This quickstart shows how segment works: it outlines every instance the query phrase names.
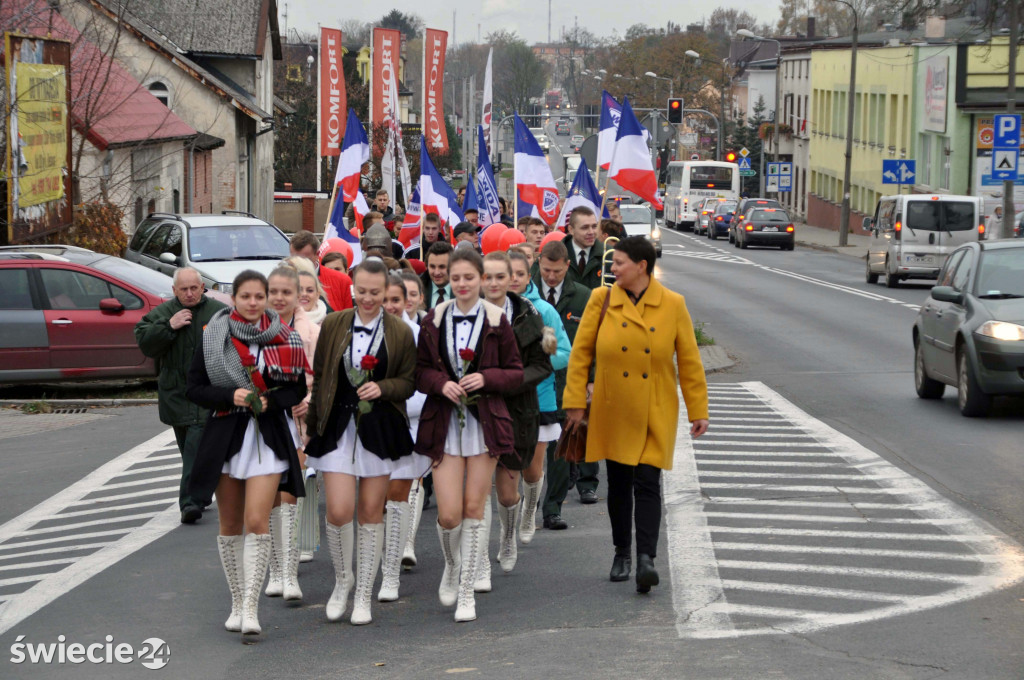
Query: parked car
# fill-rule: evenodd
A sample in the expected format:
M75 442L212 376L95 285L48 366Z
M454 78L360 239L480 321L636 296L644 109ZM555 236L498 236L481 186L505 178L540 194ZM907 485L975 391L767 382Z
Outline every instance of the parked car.
M176 215L154 212L137 227L126 251L126 259L169 275L177 268L189 266L200 272L203 282L212 290L230 294L232 281L237 274L246 269L253 269L268 274L289 252L288 237L275 226L250 215L237 213Z
M924 399L940 399L947 385L957 388L958 405L962 414L969 417L986 415L995 396L1024 394L1024 242L1004 239L999 241L970 243L955 250L943 265L936 285L921 308L913 328L915 386L918 396Z
M737 201L723 200L715 204L712 212L709 213L706 230L707 235L709 239L715 240L720 236L727 237L729 230L729 226L733 220L737 204Z
M627 236L644 235L654 246L658 257L662 257L662 248L660 222L653 218L650 204L631 204L623 202L618 206L622 217L622 223Z
M578 134L576 135L572 135L571 140L571 146L573 153L580 153L583 144L585 140L584 136Z
M895 288L902 280L915 279L936 280L949 255L959 246L969 242L977 242L984 236L982 198L959 195L939 195L909 194L880 197L873 216L863 218L863 228L871 231L871 240L867 249L866 281L873 284L883 275L888 288Z
M777 208L781 210L782 206L776 199L758 198L744 198L739 200L735 213L739 221L742 220L748 211L754 208ZM735 239L737 220L733 220L730 225L729 236L729 242L734 243Z
M694 233L699 235L707 233L707 224L716 205L724 199L712 197L701 200L696 210L697 218L694 224Z
M783 250L793 250L795 246L795 227L787 213L783 209L773 208L756 208L748 211L747 215L741 220L736 216L736 234L734 246L745 249L750 245L763 245L776 246Z
M134 326L145 314L172 297L171 279L165 275L114 257L76 248L73 255L82 259L92 256L94 266L71 261L67 258L50 253L20 252L16 249L5 249L0 257L0 328L0 381L9 383L66 380L151 377L156 375L155 363L139 351L133 332Z
M562 120L556 121L555 129L556 135L562 136L564 135L566 136L571 134L570 125L568 121Z

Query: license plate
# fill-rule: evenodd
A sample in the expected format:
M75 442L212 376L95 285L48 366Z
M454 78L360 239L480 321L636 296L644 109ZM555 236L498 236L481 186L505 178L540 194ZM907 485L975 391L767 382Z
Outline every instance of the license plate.
M778 227L772 226L765 226L761 228L763 232L778 232Z
M907 256L906 261L910 263L921 264L931 264L933 259L929 256Z

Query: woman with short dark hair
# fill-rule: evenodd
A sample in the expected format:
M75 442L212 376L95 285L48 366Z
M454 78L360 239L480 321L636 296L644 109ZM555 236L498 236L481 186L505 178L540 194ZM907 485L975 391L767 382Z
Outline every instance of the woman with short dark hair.
M606 461L609 488L607 501L615 554L610 575L612 581L628 581L631 567L632 527L636 524L637 592L645 593L660 580L654 567L661 516L660 478L662 469L671 469L679 416L677 381L684 397L692 438L700 437L708 428L708 403L706 379L691 320L684 299L652 277L657 257L654 246L642 236L630 236L619 241L614 248L612 270L617 282L610 288L598 288L592 293L573 344L563 399L568 430L582 421L588 401L591 409L586 447L586 462ZM591 364L597 360L592 397L587 393Z

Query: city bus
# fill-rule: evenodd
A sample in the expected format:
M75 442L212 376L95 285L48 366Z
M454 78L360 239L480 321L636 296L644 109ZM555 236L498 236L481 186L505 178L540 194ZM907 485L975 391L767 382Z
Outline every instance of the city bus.
M674 161L669 164L664 203L664 215L666 226L692 230L697 217L698 206L703 199L713 197L734 200L740 199L740 179L739 166L735 163L712 161Z

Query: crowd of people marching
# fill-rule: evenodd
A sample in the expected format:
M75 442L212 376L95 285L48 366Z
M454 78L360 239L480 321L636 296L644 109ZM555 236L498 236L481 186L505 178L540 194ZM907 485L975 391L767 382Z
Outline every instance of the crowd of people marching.
M605 460L614 550L610 580L630 579L634 521L636 528L636 590L645 593L660 581L654 565L660 519L660 470L671 467L681 386L693 437L707 430L707 385L684 300L654 279L655 250L644 237L626 237L615 219L600 221L588 207L572 210L564 236L532 217L520 220L521 239L509 248L481 253L478 227L470 218L447 232L433 215L425 215L420 243L403 250L386 227L390 209L385 191L363 225L361 261L353 268L343 253L322 251L315 235L300 231L291 240L291 254L267 276L248 269L232 282L230 307L205 295L198 272L184 267L174 273L174 298L147 315L135 329L140 348L159 363L160 420L172 426L184 461L179 501L182 524L193 524L216 497L219 522L218 550L232 600L226 630L259 635L258 606L262 594L300 601L299 564L312 559L320 544L320 493L324 496L326 549L336 574L325 617L369 624L376 572L382 573L377 602L398 600L402 570L418 566L415 548L422 511L432 494L437 506L436 532L441 548L438 597L459 622L476 619L476 594L491 590L492 496L497 498L497 563L507 573L516 567L519 545L534 541L538 510L545 530L565 530L561 506L574 486L583 504L596 504L600 460ZM561 434L585 423L587 404L591 410L586 461L575 466L554 455ZM606 259L605 236L620 237ZM602 286L606 273L615 276L615 286Z

